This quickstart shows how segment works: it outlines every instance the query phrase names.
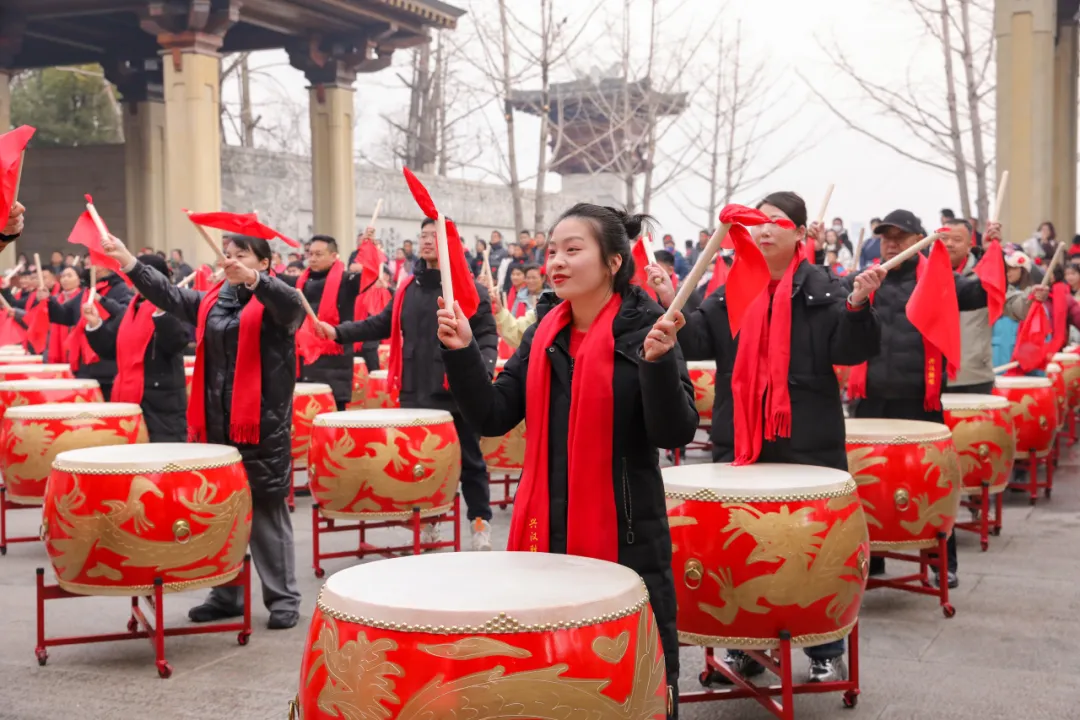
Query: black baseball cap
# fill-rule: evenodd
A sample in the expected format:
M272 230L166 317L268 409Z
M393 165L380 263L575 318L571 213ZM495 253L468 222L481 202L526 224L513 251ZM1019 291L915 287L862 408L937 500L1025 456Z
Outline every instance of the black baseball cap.
M926 234L919 218L911 212L906 210L894 210L885 216L881 223L875 229L875 233L879 235L883 235L888 232L889 228L896 228L907 234L925 235Z

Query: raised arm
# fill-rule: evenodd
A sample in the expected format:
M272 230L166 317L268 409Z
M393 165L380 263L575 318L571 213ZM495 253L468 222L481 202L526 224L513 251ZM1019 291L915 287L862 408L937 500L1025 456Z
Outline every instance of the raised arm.
M117 354L117 343L119 326L122 320L122 315L115 315L102 322L96 329L92 330L87 326L86 337L92 350L100 357L106 359L115 359Z
M79 321L81 314L82 292L66 301L62 302L55 297L50 297L48 303L48 309L50 322L71 327L75 326Z
M132 281L141 294L156 307L169 313L184 322L194 325L198 323L198 313L203 293L187 288L181 288L174 285L163 275L145 263L134 262L129 266L124 268L124 272Z
M157 337L157 347L162 353L167 355L179 353L189 344L191 336L189 326L171 315L162 311L160 315L155 313L154 320Z
M850 307L845 299L831 305L830 311L835 320L830 340L830 360L833 365L850 366L859 365L880 354L881 330L879 318L868 302L856 308Z
M260 273L253 290L255 296L278 325L285 327L294 332L299 328L304 318L305 310L297 290L277 278L265 273Z
M337 342L346 345L353 343L375 341L390 338L394 301L386 305L379 314L358 322L348 322L342 323L335 328ZM400 288L397 292L405 292L405 288Z
M718 290L706 298L697 309L684 313L686 324L678 332L678 343L685 358L689 360L714 360L719 362L720 358L716 357L716 345L711 327L710 316L714 314L723 314L725 321L727 310L725 301L722 295Z

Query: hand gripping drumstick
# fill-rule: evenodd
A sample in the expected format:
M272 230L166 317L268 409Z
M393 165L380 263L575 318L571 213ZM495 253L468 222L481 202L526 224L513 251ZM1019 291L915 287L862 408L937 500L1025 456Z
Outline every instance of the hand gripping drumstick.
M731 224L721 224L716 230L706 245L692 270L680 286L675 298L663 317L669 321L674 322L676 313L680 311L696 288L707 269L709 264L718 251L722 242L730 230Z
M183 279L178 283L177 282L177 287L187 287L195 277L197 274L197 272L193 272Z
M96 300L97 295L96 286L97 283L96 278L96 267L91 264L90 273L90 280L89 295L87 305L92 305Z
M1053 283L1054 272L1062 259L1064 255L1064 251L1065 247L1063 243L1059 243L1052 258L1051 262L1047 269L1042 281L1041 284L1048 287Z
M641 239L647 258L648 264L653 265L657 265L656 257L647 233L641 235ZM662 285L662 278L656 277L652 281L653 285L658 286Z
M447 223L444 215L439 212L436 224L437 232L437 243L438 255L443 297L447 308L454 312L454 298L450 265L450 257L447 238Z
M930 245L941 237L940 233L934 233L901 252L893 258L879 266L884 270L888 271L902 264L919 252Z

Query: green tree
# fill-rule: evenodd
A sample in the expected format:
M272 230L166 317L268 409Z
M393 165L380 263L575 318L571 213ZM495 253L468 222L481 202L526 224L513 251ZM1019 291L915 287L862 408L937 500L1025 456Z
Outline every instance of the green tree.
M100 68L95 65L61 67L25 71L12 78L11 99L11 120L14 127L23 124L33 125L37 130L32 142L37 146L75 146L123 142L122 115L113 86L105 80Z

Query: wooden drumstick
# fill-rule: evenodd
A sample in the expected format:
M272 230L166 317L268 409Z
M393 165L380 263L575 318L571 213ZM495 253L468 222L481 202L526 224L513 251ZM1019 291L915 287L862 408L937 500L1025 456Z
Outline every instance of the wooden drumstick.
M25 161L25 150L23 150L21 154L13 198L12 208L17 203Z
M901 252L895 257L881 265L884 270L888 271L902 264L919 252L930 245L942 236L938 233L934 233Z
M999 222L1000 213L1003 206L1007 189L1009 177L1009 171L1005 170L1002 174L997 192L995 205L991 214L990 222L995 223Z
M91 265L90 272L90 283L88 300L87 304L92 305L96 300L97 293L96 288L97 281L96 280L96 266Z
M210 248L218 259L218 261L223 263L226 259L222 251L218 245L203 226L193 223L200 235ZM188 209L183 211L190 217L193 214Z
M994 374L998 374L1003 373L1016 368L1020 366L1019 362L1011 362L1004 365L993 368Z
M833 192L835 188L835 184L830 184L828 187L819 213L817 219L818 224L823 226L825 217Z
M317 324L319 321L317 316L301 289L297 288L296 291L299 296L307 314L312 321L313 324Z
M716 230L706 245L688 276L680 286L672 303L665 313L665 319L674 322L676 313L681 310L697 286L730 229L731 224L721 224Z
M197 274L197 272L193 272L177 283L177 287L186 287L190 284Z
M1063 243L1059 243L1043 278L1041 284L1044 286L1049 287L1053 282L1054 272L1056 269L1064 254L1065 247Z
M856 245L852 261L849 267L849 271L853 271L858 268L859 261L864 243L866 227L865 226L860 229L860 233L858 241Z
M383 199L379 198L375 207L369 226L373 228L376 227L376 223L378 219L383 203Z
M453 311L455 303L452 282L452 276L450 266L450 257L447 236L447 223L444 215L439 212L436 224L437 234L437 247L443 297L447 309Z
M43 273L40 259L39 254L35 252L34 254L34 258L39 284L39 289L45 289L45 285Z

